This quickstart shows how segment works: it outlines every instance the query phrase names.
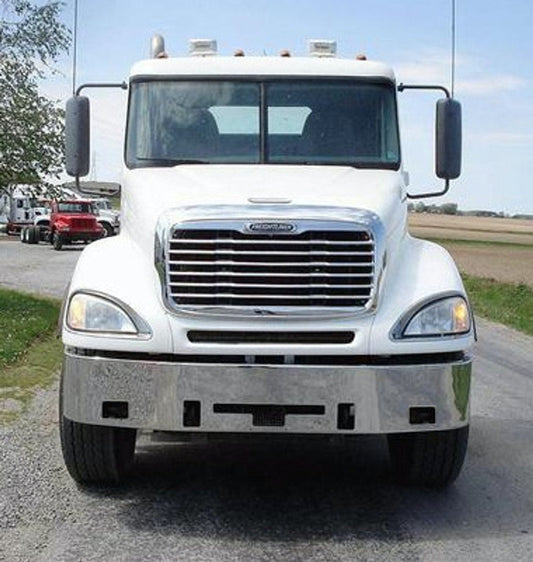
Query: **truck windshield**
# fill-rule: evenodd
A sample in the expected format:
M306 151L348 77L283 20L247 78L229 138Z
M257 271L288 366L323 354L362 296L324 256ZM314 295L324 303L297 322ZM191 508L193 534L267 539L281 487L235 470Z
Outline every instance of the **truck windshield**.
M87 202L58 202L58 212L62 213L77 214L87 214L85 213L95 214L94 208L92 204Z
M132 85L126 145L126 164L131 168L154 166L173 166L185 163L256 163L330 165L347 165L365 168L399 169L400 157L394 88L393 84L341 79L284 79L261 82L241 80L230 81L210 80L197 81L171 80L136 81Z

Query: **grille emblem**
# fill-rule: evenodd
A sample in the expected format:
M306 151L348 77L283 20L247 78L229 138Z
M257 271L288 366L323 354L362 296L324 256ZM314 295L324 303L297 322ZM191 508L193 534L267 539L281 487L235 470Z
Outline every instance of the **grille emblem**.
M247 225L247 230L252 232L259 233L294 233L296 230L296 225L291 223L273 222L259 222L257 223L252 223Z

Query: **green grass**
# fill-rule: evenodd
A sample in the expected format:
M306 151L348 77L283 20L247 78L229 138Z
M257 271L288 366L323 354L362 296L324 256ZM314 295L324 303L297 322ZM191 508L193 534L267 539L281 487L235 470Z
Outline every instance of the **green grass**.
M499 282L492 279L479 278L463 274L463 280L475 314L496 322L501 323L530 335L533 335L533 289L527 285L521 284L517 285Z
M60 306L58 301L30 296L12 291L0 289L0 370L18 360L34 341L47 336L56 328Z
M62 353L62 345L55 332L60 305L56 300L35 297L11 291L0 289L0 423L13 421L22 412L26 409L37 389L49 386L53 381L61 363Z

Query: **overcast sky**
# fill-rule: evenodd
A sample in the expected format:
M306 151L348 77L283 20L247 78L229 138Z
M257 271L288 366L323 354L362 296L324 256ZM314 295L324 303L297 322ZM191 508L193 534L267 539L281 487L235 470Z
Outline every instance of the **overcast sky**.
M231 54L240 47L249 55L277 55L281 49L288 49L295 55L306 55L308 40L314 38L337 40L339 56L352 58L358 52L393 65L398 82L450 84L451 0L79 0L78 55L77 83L126 80L132 63L148 56L150 38L155 33L163 33L170 56L186 56L189 38L216 38L221 54ZM435 202L455 201L464 209L484 208L496 211L533 213L533 0L456 0L457 59L455 93L463 107L463 174L453 185L448 196ZM411 189L441 188L433 174L433 130L435 94L404 92L399 98L405 168L410 172ZM103 181L117 181L120 177L126 95L119 91L92 91L92 150L95 157L91 177ZM65 59L60 65L66 76L46 81L45 92L64 102L71 92L71 60ZM72 26L74 0L68 0L63 15L66 24Z

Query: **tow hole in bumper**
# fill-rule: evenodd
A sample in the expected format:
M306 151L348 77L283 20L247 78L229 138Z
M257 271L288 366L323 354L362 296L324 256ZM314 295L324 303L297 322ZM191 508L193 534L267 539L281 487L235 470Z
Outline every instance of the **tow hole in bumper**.
M213 410L215 414L251 414L253 426L260 427L283 427L285 424L285 419L286 415L325 415L325 406L319 405L273 405L251 404L213 404Z

